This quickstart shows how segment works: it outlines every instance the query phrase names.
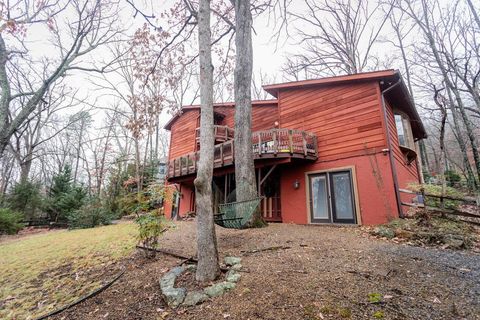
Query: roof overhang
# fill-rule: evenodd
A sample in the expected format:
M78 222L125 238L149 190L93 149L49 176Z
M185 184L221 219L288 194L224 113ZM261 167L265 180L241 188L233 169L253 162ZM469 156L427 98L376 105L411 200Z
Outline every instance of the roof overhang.
M416 139L423 139L427 137L425 129L408 90L403 81L399 70L390 69L381 71L369 72L347 75L308 80L266 85L262 86L265 90L277 98L280 91L293 89L329 86L335 85L368 82L378 82L382 91L385 91L385 99L393 105L408 114L411 120L413 134ZM391 87L391 90L386 90Z
M386 77L391 77L395 75L397 71L393 69L379 71L369 72L347 75L340 76L328 77L317 79L298 81L267 85L263 85L263 89L274 96L278 98L278 92L281 90L289 89L314 87L319 86L325 86L356 82L363 82L367 81L380 80Z

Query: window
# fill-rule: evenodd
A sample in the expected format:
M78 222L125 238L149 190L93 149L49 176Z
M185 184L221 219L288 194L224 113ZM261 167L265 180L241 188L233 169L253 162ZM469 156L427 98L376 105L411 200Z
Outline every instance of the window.
M414 142L413 137L412 131L410 123L408 116L402 113L395 113L395 125L396 125L399 144L400 146L415 150Z

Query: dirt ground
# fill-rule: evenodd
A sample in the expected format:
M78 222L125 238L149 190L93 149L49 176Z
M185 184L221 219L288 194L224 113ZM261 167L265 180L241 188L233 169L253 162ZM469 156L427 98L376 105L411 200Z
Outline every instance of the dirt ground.
M219 251L222 258L227 255L242 256L243 271L241 280L233 291L192 308L167 309L162 299L158 282L159 277L182 260L160 254L153 261L145 259L139 252L122 262L128 270L121 279L102 293L53 318L58 319L283 319L480 319L480 254L401 245L372 238L358 228L350 227L303 226L284 224L270 224L267 228L250 230L237 230L217 229ZM168 232L161 242L161 247L189 256L195 254L195 222L179 222L177 228ZM248 254L244 252L273 246L284 246L290 248L257 252Z

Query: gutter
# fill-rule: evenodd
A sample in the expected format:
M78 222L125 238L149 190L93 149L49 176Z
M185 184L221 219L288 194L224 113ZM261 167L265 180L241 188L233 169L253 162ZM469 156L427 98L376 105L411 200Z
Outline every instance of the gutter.
M397 204L397 208L400 218L404 218L403 210L401 205L401 201L398 182L397 172L392 150L391 143L391 136L390 129L388 123L386 107L384 94L388 92L394 88L402 83L401 77L398 81L385 90L381 91L381 96L382 108L384 119L386 125L387 143L387 147L389 151L389 158L392 169L392 175L394 186L396 200Z

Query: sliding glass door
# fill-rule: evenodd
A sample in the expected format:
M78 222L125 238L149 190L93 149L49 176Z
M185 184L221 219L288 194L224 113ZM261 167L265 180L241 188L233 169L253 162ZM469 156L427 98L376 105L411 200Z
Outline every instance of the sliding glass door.
M322 173L309 175L310 192L309 196L311 220L312 223L356 223L356 219L354 199L351 170L343 170L334 172Z

